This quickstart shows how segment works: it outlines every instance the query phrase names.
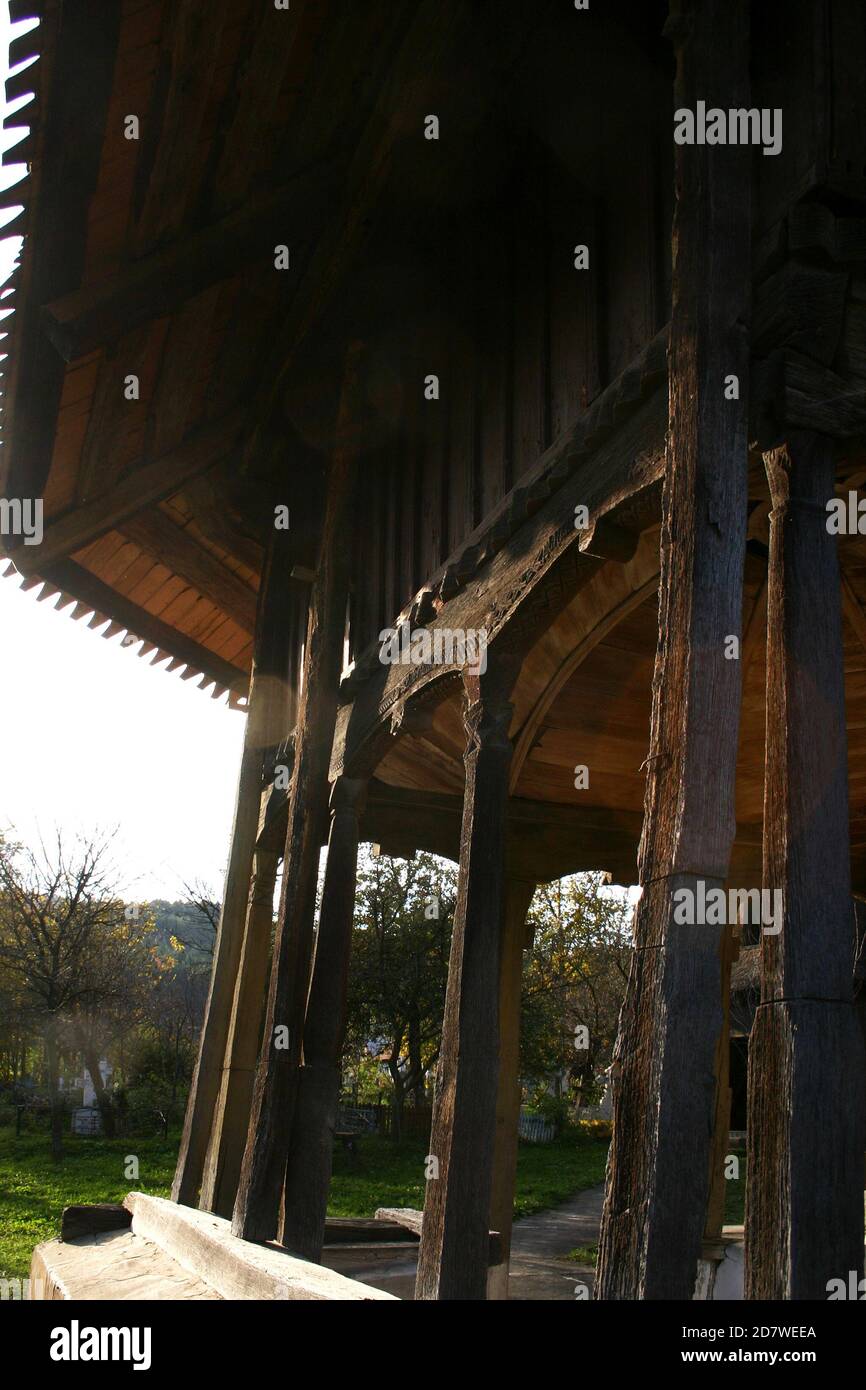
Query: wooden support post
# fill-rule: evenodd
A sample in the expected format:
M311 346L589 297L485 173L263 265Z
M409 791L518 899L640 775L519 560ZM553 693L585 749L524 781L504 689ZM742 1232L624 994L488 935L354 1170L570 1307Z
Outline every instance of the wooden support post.
M725 1163L728 1150L731 1106L730 1071L730 998L731 968L739 953L739 928L737 924L729 924L720 944L722 1026L718 1040L715 1065L715 1112L710 1162L709 1195L703 1238L705 1256L711 1255L709 1247L718 1245L723 1227L726 1188Z
M332 1165L334 1127L341 1082L341 1060L347 1016L348 978L353 925L360 813L366 780L339 777L331 793L331 821L327 859L311 984L304 1027L303 1058L286 1172L281 1241L292 1253L319 1262L321 1257Z
M185 1205L196 1206L220 1085L246 922L248 897L261 796L264 747L260 735L259 711L272 692L269 677L262 688L254 662L228 863L209 992L199 1046L199 1052L186 1109L185 1120L171 1198ZM257 649L261 651L262 607L260 603Z
M302 687L296 733L294 770L289 803L283 879L265 1026L255 1084L248 1134L233 1217L233 1233L244 1238L263 1240L276 1236L290 1138L308 988L318 863L327 809L328 772L335 727L349 581L357 463L358 347L349 350L329 477L317 572L311 595Z
M466 772L458 886L429 1154L439 1168L427 1181L416 1288L418 1300L485 1299L489 1258L489 1218L496 1128L500 959L504 913L504 860L509 767L513 748L507 735L512 709L507 697L515 668L490 652L485 675L464 674L466 746L464 757Z
M690 1299L693 1295L706 1213L715 1092L714 1061L722 1023L719 948L722 926L685 923L677 908L690 900L697 911L701 892L725 886L735 828L734 793L741 685L740 660L731 659L731 639L741 632L747 500L747 331L750 285L750 149L694 144L675 148L677 196L674 231L673 305L669 367L669 434L663 508L659 628L639 876L643 891L635 911L635 949L621 1019L613 1094L613 1133L601 1230L596 1297L607 1299ZM695 110L698 99L722 108L748 106L747 0L681 0L673 6L668 31L678 51L676 106Z
M275 852L257 849L255 853L242 955L238 974L220 1089L204 1170L199 1206L230 1218L235 1200L248 1123L256 1064L259 1054L270 954L275 885L280 855Z
M508 876L505 886L505 906L500 971L499 1010L499 1072L489 1229L499 1233L502 1261L488 1270L487 1300L503 1300L508 1298L509 1259L517 1162L520 1091L519 1079L521 998L524 952L528 944L526 918L535 890L535 883Z
M836 540L828 533L826 505L834 490L833 441L817 434L794 432L784 446L765 456L772 497L768 623L764 886L781 894L783 917L780 933L762 935L762 991L750 1042L746 1243L746 1297L754 1299L827 1299L835 1278L847 1289L852 1270L858 1281L863 1275L864 1055L854 1004L852 970L855 954L855 925L850 886L846 718L839 572Z

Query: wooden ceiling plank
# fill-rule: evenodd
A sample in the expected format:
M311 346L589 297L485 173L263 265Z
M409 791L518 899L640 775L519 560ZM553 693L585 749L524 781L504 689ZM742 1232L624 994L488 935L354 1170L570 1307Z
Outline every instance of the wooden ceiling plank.
M132 541L190 583L205 597L210 599L247 632L254 633L257 601L256 593L241 581L209 552L195 542L184 529L175 525L160 509L140 513L124 522L122 529Z
M163 57L169 68L162 118L152 140L140 152L145 159L152 150L153 160L136 234L137 255L153 244L180 232L203 176L200 140L217 71L217 61L226 21L237 0L214 0L206 6L184 5L169 8L171 26L164 45ZM150 116L156 128L155 111Z
M120 271L48 303L42 310L43 329L65 362L78 358L116 337L124 329L174 312L188 299L210 286L231 278L252 262L273 263L274 245L292 242L292 234L309 228L333 198L337 172L334 162L320 161L296 174L277 190L249 200L241 209L201 230L184 235Z
M39 139L38 187L47 191L28 212L32 240L27 299L17 331L16 384L13 419L4 423L5 457L0 463L0 489L17 496L42 496L49 467L63 382L63 365L54 354L45 353L36 305L64 295L80 282L84 263L89 204L98 179L122 10L121 0L83 0L79 5L58 7L48 33L63 55L63 64L55 64L49 78L40 71L38 110L28 122ZM13 40L8 47L10 66L40 50L45 37L41 29ZM15 151L16 160L25 160L21 145Z
M220 546L254 573L261 575L265 552L260 543L238 530L241 515L232 508L227 492L226 480L220 468L215 468L196 478L184 487L184 496L190 503L196 524L208 540Z
M157 617L139 608L72 560L63 559L56 562L43 577L77 599L76 608L71 616L78 617L96 611L105 613L144 640L155 643L167 655L186 664L192 665L230 688L245 692L248 682L247 673L223 660L220 656L195 642Z
M140 511L182 487L187 480L203 472L228 452L236 440L241 422L241 411L235 410L222 418L191 433L178 448L161 458L145 464L122 480L108 493L64 515L46 527L41 545L30 547L17 546L14 551L15 563L23 573L43 572L57 561L74 553L123 523Z
M191 414L195 401L190 386L189 369L202 351L207 340L220 290L218 286L212 286L182 306L170 324L161 359L156 387L148 407L145 453L153 457L161 456L178 445L191 423Z
M130 409L142 410L141 404L127 400L124 388L125 378L131 374L140 376L149 334L148 326L140 326L107 351L99 371L80 459L76 489L78 503L84 503L105 492L115 480L117 468L117 440L122 431L128 426Z

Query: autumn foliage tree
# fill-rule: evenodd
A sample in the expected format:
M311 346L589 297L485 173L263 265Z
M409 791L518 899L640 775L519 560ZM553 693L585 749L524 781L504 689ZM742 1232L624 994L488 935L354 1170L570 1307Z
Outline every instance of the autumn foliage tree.
M400 1136L404 1103L408 1097L424 1100L426 1078L438 1059L447 979L448 959L456 893L456 876L452 866L430 854L418 851L411 860L360 856L349 992L348 1047L356 1058L372 1051L387 1070L391 1082L394 1113L393 1136Z
M592 1101L596 1076L611 1060L631 956L631 907L623 891L610 889L601 873L581 873L538 888L529 914L534 931L533 946L526 952L522 993L521 1066L524 1076L545 1080L562 1078L578 1103Z

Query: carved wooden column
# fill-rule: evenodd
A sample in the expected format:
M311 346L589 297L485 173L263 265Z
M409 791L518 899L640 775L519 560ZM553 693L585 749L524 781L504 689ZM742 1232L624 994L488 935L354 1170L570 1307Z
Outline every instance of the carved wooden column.
M863 1275L864 1077L863 1046L854 1006L852 976L856 940L850 883L846 719L839 569L835 538L828 533L826 505L834 490L833 441L815 434L794 432L785 446L765 456L773 503L771 516L767 677L767 746L764 829L764 884L783 895L783 930L762 939L762 991L750 1042L746 1251L746 1297L827 1300L829 1280Z
M519 1070L520 1052L520 1018L524 952L528 946L526 917L535 891L535 882L508 877L505 886L505 906L500 967L499 1014L499 1072L489 1230L499 1232L501 1261L488 1270L487 1297L491 1300L503 1300L508 1298L509 1258L517 1161L520 1100Z
M500 959L503 926L506 817L511 744L507 734L512 710L507 698L514 665L500 664L491 652L485 675L464 674L466 745L464 760L466 769L458 887L429 1155L438 1163L438 1174L427 1181L416 1287L417 1299L485 1299L489 1253L489 1219L496 1128Z
M257 849L255 853L242 955L233 1004L221 1084L204 1171L199 1206L225 1217L231 1217L245 1144L256 1065L259 1054L269 966L275 885L280 855L276 851Z
M741 689L740 661L726 659L730 637L741 634L747 498L747 328L750 293L750 149L736 146L678 145L675 150L677 194L673 241L673 301L669 364L669 436L663 508L659 625L639 879L643 890L635 911L635 947L617 1043L618 1074L613 1086L613 1132L601 1229L596 1297L610 1299L690 1299L693 1295L706 1213L715 1092L714 1062L722 1020L719 947L722 927L679 924L674 915L678 891L725 887L735 827L734 792ZM723 108L748 106L747 0L682 0L672 5L668 31L678 52L676 106L694 110L699 99Z
M341 1058L346 1026L348 982L354 911L360 814L367 780L339 777L331 792L331 820L327 859L311 983L304 1027L303 1058L285 1180L282 1243L297 1255L319 1262L321 1257L332 1165L334 1125L341 1083Z
M303 676L296 731L294 772L291 786L282 888L262 1048L256 1075L249 1127L232 1224L233 1233L246 1239L265 1240L277 1235L300 1060L309 978L318 863L327 813L328 775L336 718L350 573L358 450L358 346L349 350L329 474L317 570L311 594Z

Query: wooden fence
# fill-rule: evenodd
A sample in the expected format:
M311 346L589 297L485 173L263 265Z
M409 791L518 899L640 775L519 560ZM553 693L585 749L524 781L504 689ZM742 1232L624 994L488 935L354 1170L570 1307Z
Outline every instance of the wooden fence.
M336 1125L337 1132L364 1133L374 1133L389 1137L393 1135L396 1118L394 1107L384 1102L374 1105L353 1105L347 1102L339 1107ZM401 1120L401 1135L406 1138L425 1138L429 1135L432 1121L432 1105L408 1105L404 1107ZM520 1138L533 1143L550 1143L556 1135L553 1123L542 1118L521 1113L518 1130Z

